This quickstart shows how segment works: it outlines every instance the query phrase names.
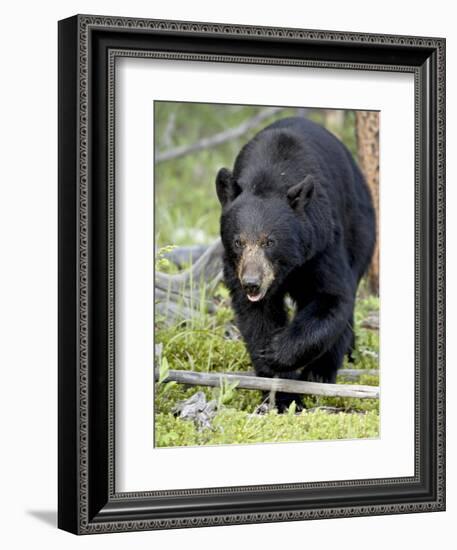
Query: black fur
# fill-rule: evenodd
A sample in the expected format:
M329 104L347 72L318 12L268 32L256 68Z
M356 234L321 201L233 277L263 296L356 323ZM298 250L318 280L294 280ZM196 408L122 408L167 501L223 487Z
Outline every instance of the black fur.
M257 134L241 151L236 159L233 172L221 168L216 181L217 192L222 206L221 235L225 251L224 264L224 280L230 292L238 326L245 341L257 375L262 376L333 382L346 354L353 346L353 314L357 286L371 260L375 238L375 217L370 195L361 172L346 147L323 127L303 118L288 118L274 123ZM252 236L267 235L270 239L263 252L276 274L263 299L257 302L249 301L239 279L238 266L241 251L239 234ZM277 394L277 406L282 410L294 400L300 405L299 396L288 394ZM287 293L296 304L296 315L290 322L283 303Z

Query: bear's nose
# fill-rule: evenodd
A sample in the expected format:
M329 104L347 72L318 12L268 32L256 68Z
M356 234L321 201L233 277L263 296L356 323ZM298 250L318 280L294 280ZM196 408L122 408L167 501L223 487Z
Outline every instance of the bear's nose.
M242 285L245 291L249 294L254 295L258 293L260 289L260 279L256 277L248 276L242 278Z

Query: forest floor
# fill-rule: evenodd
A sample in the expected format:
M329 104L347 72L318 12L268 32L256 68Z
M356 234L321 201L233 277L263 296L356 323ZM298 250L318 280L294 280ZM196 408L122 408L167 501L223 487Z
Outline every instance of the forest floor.
M257 412L262 402L262 393L258 391L238 389L233 385L223 383L219 388L182 385L172 381L155 383L155 446L159 447L257 443L266 442L376 438L379 434L379 399L344 398L304 396L305 409L298 414L293 404L286 414L278 414L274 408L262 415ZM160 353L156 359L162 380L166 380L167 370L189 370L201 372L243 372L252 371L252 366L244 344L232 322L233 315L225 288L221 285L215 295L216 306L214 314L206 313L203 308L197 316L183 324L170 324L161 319L156 319L155 344ZM371 296L363 296L363 289L357 301L355 320L357 347L354 356L355 362L349 364L346 359L344 367L365 370L378 369L379 342L378 331L362 326L364 319L377 314L379 306L378 298ZM203 392L207 402L213 401L215 412L206 428L193 420L179 417L175 409L182 402L194 396L198 392ZM339 376L336 383L379 385L379 377L363 373L357 381L348 381Z

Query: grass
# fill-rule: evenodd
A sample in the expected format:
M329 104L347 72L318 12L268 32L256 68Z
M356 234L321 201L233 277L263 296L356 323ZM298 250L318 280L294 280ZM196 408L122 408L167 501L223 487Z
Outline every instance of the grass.
M227 408L218 413L212 423L212 429L199 431L192 422L184 421L167 414L158 414L156 418L156 443L158 447L236 444L243 444L273 442L289 442L310 440L349 439L377 437L378 433L378 415L376 411L370 411L365 414L349 414L345 413L331 414L319 410L311 413L304 412L299 415L280 415L276 411L272 411L265 415L248 415L244 412L231 408Z
M308 396L303 400L307 409L300 414L278 414L273 411L265 415L254 414L263 397L260 392L238 389L228 386L220 388L188 387L172 382L155 384L155 445L159 447L338 439L377 437L379 432L379 400L328 398ZM260 129L277 119L297 114L296 109L286 109L241 137L213 148L157 165L155 169L155 229L156 251L164 247L210 243L218 236L220 207L216 197L214 182L217 171L222 166L231 167L240 148ZM169 325L156 315L155 344L162 344L161 373L169 369L220 372L249 371L252 367L242 339L234 338L233 317L225 288L220 285L214 297L216 314L207 314L202 300L199 315L183 324ZM157 102L155 106L155 146L159 151L187 144L236 126L259 112L263 107ZM358 348L351 368L378 369L379 334L361 327L362 320L379 308L378 298L370 296L362 286L357 302L355 320ZM173 413L174 406L199 391L204 392L207 400L216 400L218 408L210 429L199 430L192 421L176 418ZM328 112L321 110L307 110L306 116L334 131L355 155L354 111L346 111L342 117L343 123L334 127ZM156 269L172 272L176 270L162 254L156 254ZM378 385L378 377L367 375L360 377L359 384ZM342 408L342 412L331 414L320 409L325 406ZM339 378L338 383L350 383Z

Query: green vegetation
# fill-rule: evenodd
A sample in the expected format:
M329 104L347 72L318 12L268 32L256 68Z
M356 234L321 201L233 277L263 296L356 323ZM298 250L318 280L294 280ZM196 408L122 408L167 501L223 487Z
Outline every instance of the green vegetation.
M370 399L336 398L306 396L304 402L307 409L300 414L278 415L274 410L263 416L254 413L262 401L262 392L237 389L233 387L213 388L180 385L174 382L156 384L155 401L156 419L155 445L160 446L243 443L377 437L379 428L379 401ZM164 380L167 369L209 372L232 372L253 370L242 339L233 339L232 312L222 287L217 299L216 315L206 314L203 309L198 316L187 322L185 326L179 324L169 326L158 318L156 326L156 343L161 343L160 369ZM378 299L370 296L358 300L356 315L357 347L354 363L345 367L364 369L378 369L379 343L377 331L361 328L361 320L378 309ZM218 412L212 422L212 429L199 430L192 421L175 418L173 410L177 402L188 398L198 391L204 392L207 401L216 400L218 404ZM378 377L366 374L357 383L369 385L378 385ZM335 407L343 410L335 414L320 410L319 407ZM348 383L339 377L338 383Z
M307 409L298 415L291 407L288 414L279 415L273 410L264 415L255 413L262 400L261 392L237 389L229 385L220 388L192 387L165 381L167 369L219 372L252 371L250 359L234 325L227 290L220 284L211 298L215 306L214 313L208 313L204 305L205 288L197 302L199 314L183 323L171 324L156 314L155 343L161 348L158 367L161 373L160 380L155 386L155 445L159 447L194 445L205 445L377 437L379 432L379 400L328 398L308 396L303 400ZM237 139L181 158L157 164L155 171L156 199L156 268L165 272L174 272L177 268L166 259L164 247L210 243L218 237L220 208L214 189L215 174L221 166L230 167L240 147L260 129L276 119L297 114L295 109L286 109ZM237 126L258 113L263 108L253 107L160 103L155 104L155 129L157 150L162 150L193 143L200 139ZM359 290L355 319L357 346L354 363L345 366L360 369L378 369L379 332L363 328L362 321L379 310L379 298L369 295L363 284ZM217 412L211 423L211 428L199 429L192 421L175 417L173 410L177 403L194 395L198 391L204 392L207 401L216 400ZM354 126L354 113L349 111L342 116L343 124L333 129L354 153L355 149ZM309 110L305 115L327 126L331 126L325 111ZM348 382L339 377L337 382L379 385L378 376L363 375L357 382ZM322 407L336 407L338 412L329 412Z
M345 413L331 414L321 411L296 415L280 415L274 410L265 415L248 415L244 412L231 408L222 411L216 416L212 424L212 430L197 431L193 423L175 418L170 415L159 414L156 418L157 431L156 436L157 446L210 445L259 443L264 442L289 442L309 440L338 439L351 439L373 437L378 437L378 415L376 411L371 411L365 414L349 414Z

